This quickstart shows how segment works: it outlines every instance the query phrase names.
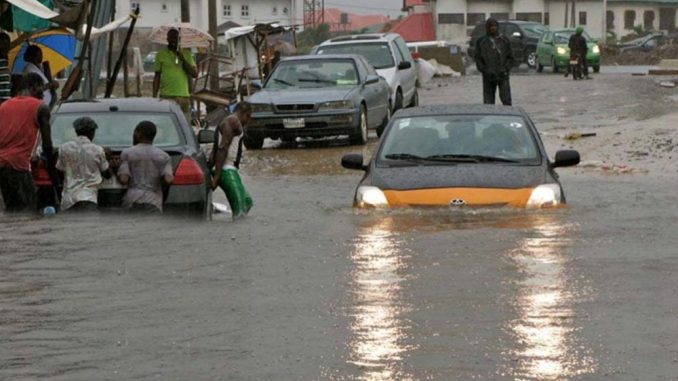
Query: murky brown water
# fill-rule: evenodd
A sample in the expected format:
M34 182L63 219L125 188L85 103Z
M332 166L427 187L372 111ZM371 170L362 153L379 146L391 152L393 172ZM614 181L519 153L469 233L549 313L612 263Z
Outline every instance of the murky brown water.
M59 215L49 218L0 218L0 380L176 379L273 380L669 380L675 378L678 364L678 324L676 320L678 283L676 190L677 182L650 175L605 176L574 168L560 171L570 207L551 211L405 209L375 212L355 211L350 207L353 191L362 174L338 168L341 154L364 150L334 141L300 148L282 147L249 153L244 179L256 203L252 216L234 223L225 215L217 215L212 223L165 219L128 219L124 216L83 217Z

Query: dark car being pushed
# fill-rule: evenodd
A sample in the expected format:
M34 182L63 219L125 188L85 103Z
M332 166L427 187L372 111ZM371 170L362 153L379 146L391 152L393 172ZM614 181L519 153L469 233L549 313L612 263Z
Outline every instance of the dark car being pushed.
M276 66L261 90L251 96L248 100L252 105L252 119L248 125L244 142L247 148L261 149L265 138L280 139L284 141L293 141L298 137L321 137L343 135L348 135L352 144L365 144L367 140L367 129L387 124L390 117L389 100L390 89L385 79L377 75L376 71L359 55L310 55L283 59Z
M498 20L499 33L509 38L516 66L525 62L531 68L537 67L536 54L537 45L543 33L547 31L547 27L540 23L527 21L511 20ZM484 22L476 25L473 29L469 43L468 52L469 57L475 57L475 47L478 40L482 37L486 35L486 27Z
M209 184L210 176L205 156L200 147L180 108L173 102L149 98L128 98L126 99L109 99L79 100L64 102L53 112L51 124L53 145L57 149L61 144L76 139L73 123L76 119L86 115L90 117L99 125L93 142L111 150L113 156L118 156L122 150L133 145L133 132L138 123L145 120L153 122L158 127L153 145L161 149L170 155L174 172L174 181L167 191L163 210L170 212L177 211L188 212L194 215L209 219L212 212L212 194ZM99 187L98 202L100 208L120 208L126 188L113 177L105 180ZM38 188L39 206L56 205L54 198L54 187L42 161L34 169L34 180ZM214 136L208 133L203 142L209 143Z

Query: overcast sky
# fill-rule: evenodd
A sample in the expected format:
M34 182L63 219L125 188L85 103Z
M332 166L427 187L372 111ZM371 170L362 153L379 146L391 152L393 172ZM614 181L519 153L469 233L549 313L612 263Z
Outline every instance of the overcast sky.
M386 14L392 17L399 15L403 2L402 0L325 0L325 8L336 8L350 12L360 14Z

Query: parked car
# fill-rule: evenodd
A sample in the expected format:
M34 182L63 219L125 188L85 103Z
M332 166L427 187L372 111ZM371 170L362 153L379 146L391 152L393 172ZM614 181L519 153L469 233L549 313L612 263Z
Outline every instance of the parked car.
M320 137L342 135L348 135L352 144L366 144L368 129L386 125L390 117L388 84L362 56L354 55L310 55L282 59L267 78L261 90L248 97L253 109L252 118L248 125L244 143L248 149L258 149L262 147L265 138L280 139L291 142L298 137Z
M570 37L575 33L575 29L563 29L559 30L549 31L544 34L539 42L537 49L537 71L542 73L544 66L551 66L553 71L566 70L569 65L570 57L570 50L568 46ZM588 65L593 68L594 72L598 73L600 69L600 49L596 40L592 38L585 32L582 33L588 42L588 51L586 56Z
M114 156L119 155L123 149L132 146L133 131L139 122L146 120L154 122L158 129L153 145L170 154L174 171L174 181L169 189L164 207L165 211L184 211L209 220L212 212L212 193L210 187L210 172L207 166L206 158L193 131L186 121L181 109L173 102L151 98L128 98L124 99L103 99L67 101L59 105L52 115L51 128L53 144L57 149L62 143L76 139L73 123L78 117L89 116L98 124L94 142L111 150ZM117 208L121 206L126 188L113 177L104 181L99 187L98 202L100 208ZM39 194L39 206L56 205L54 186L42 160L35 167L33 175ZM210 143L214 133L209 132L201 136L201 143Z
M385 78L391 89L391 110L395 111L403 107L417 106L419 102L417 87L417 73L412 56L407 45L400 35L393 33L385 34L366 34L337 37L326 41L314 48L313 54L355 54L362 55L376 70L379 75Z
M666 35L660 32L654 32L647 35L628 41L620 43L614 46L619 53L638 51L649 52L670 40L678 38L678 34L668 34Z
M548 28L541 23L515 20L498 20L499 33L505 35L511 41L511 45L516 65L520 65L521 63L525 63L532 68L536 66L536 54L537 44L539 40ZM468 54L470 58L475 58L475 45L480 38L486 35L486 30L485 23L476 24L471 34L471 40L469 41Z
M364 166L362 154L352 154L342 157L342 165L346 168L366 171L354 194L354 206L362 207L428 206L479 207L507 206L536 208L557 206L566 203L564 193L554 168L575 165L581 160L578 152L570 150L557 151L554 163L549 160L536 128L524 110L519 108L488 105L442 105L420 107L398 111L394 115L368 164Z

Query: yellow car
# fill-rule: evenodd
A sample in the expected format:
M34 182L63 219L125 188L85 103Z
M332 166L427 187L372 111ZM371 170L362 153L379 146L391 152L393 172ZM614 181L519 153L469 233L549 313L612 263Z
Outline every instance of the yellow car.
M364 170L365 174L355 191L354 206L361 207L431 206L467 207L485 207L504 206L533 208L552 207L566 204L565 195L554 168L577 165L580 160L579 152L571 150L558 151L553 162L549 160L537 131L527 114L521 108L487 105L445 105L410 108L398 111L389 124L369 164L363 165L363 155L351 154L342 157L343 168Z

